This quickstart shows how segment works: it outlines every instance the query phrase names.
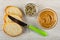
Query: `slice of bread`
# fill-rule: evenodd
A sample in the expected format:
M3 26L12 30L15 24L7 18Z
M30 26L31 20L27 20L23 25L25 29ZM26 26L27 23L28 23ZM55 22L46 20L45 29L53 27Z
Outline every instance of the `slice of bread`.
M15 23L5 23L3 26L3 31L7 34L13 37L14 37L22 33L23 32L23 28L19 25Z
M9 6L7 7L6 7L5 11L4 20L3 31L7 34L13 37L14 37L22 33L23 31L23 27L12 21L8 16L9 15L21 21L23 21L22 17L23 17L22 13L20 9L14 6Z
M22 12L18 7L12 6L7 6L5 10L5 13L16 15L20 16L20 17L24 16L22 14Z
M5 24L6 23L13 22L9 17L8 19L8 14L5 14L4 19ZM22 17L21 19L20 17L16 15L10 14L10 16L11 16L21 21L22 21Z

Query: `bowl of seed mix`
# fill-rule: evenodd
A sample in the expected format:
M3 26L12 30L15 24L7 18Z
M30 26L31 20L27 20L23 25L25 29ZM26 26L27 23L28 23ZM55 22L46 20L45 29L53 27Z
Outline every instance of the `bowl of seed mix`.
M32 3L28 3L25 7L25 14L29 16L34 16L36 13L36 5Z

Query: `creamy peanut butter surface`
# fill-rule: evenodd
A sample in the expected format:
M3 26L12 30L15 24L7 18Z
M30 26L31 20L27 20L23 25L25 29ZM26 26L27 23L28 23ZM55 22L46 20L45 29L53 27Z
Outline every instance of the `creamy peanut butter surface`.
M42 10L39 15L38 18L39 23L42 27L47 28L52 28L54 24L55 25L57 21L57 16L55 12L56 11L54 11L51 9L47 9L49 8Z

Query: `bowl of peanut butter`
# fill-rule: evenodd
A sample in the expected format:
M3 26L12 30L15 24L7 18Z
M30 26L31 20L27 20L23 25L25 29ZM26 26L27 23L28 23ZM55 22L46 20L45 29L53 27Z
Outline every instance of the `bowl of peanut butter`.
M39 25L43 27L45 29L50 29L54 27L55 27L55 26L57 22L57 15L55 11L49 8L47 8L43 9L40 13L39 11L38 19L37 17Z

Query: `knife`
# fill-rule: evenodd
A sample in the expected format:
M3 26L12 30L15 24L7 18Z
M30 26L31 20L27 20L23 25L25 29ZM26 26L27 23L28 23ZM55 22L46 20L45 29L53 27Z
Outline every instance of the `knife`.
M45 33L45 31L38 28L30 24L30 25L27 24L13 17L9 15L7 16L14 22L24 27L24 26L28 28L37 33L43 36L47 36L48 35L46 31Z

